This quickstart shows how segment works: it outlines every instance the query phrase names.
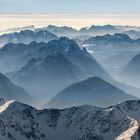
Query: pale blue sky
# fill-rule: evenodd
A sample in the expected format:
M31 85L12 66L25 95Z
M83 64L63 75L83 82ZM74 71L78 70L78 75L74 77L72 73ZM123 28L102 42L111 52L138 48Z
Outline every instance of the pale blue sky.
M126 13L130 14L136 13L140 13L140 0L0 0L0 13Z
M0 30L3 30L8 28L25 26L28 25L34 25L37 27L42 27L46 26L50 24L54 24L60 26L66 25L71 26L76 28L80 28L84 26L89 26L93 24L100 25L108 24L119 25L129 25L140 26L140 0L0 0Z

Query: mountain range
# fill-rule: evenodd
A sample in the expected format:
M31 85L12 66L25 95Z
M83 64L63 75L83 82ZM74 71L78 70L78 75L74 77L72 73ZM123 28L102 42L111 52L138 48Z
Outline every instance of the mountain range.
M74 64L78 66L88 74L104 76L108 74L105 71L95 59L90 54L86 49L87 48L80 48L77 43L73 40L69 39L65 37L62 37L58 40L54 40L49 42L46 46L41 48L38 53L40 57L50 55L56 53L60 53L64 55L66 57Z
M18 70L13 72L7 73L7 76L13 80L16 83L23 86L26 90L32 94L37 96L38 93L41 93L44 101L47 100L45 97L49 98L54 96L57 93L71 84L75 82L77 82L86 78L90 76L100 76L104 78L109 78L109 75L91 55L87 52L85 48L81 49L76 43L76 42L67 38L63 37L62 36L59 40L55 40L51 41L47 44L46 44L38 50L36 51L31 55L29 55L29 57L33 57L21 68ZM26 60L27 58L27 54L25 58ZM24 59L24 57L21 58Z
M112 34L121 32L121 30L117 29L115 26L111 25L105 25L101 26L93 25L88 28L82 28L79 30L80 34L85 34L97 36L95 35L104 35L108 33L108 34Z
M103 36L100 36L92 37L84 41L83 46L87 48L92 55L97 59L104 68L108 70L108 72L113 74L114 75L118 74L123 68L134 56L140 52L140 39L133 39L128 36L128 35L120 33L115 33L117 34L111 35L107 34ZM120 60L121 58L121 62Z
M70 37L74 38L72 37L77 37L79 38L80 36L95 35L104 35L108 33L112 34L118 32L119 32L121 31L114 26L112 25L107 25L99 26L93 25L89 27L84 27L79 30L77 30L71 27L66 26L58 27L60 26L50 25L47 27L41 28L41 30L47 29L49 31L59 36L65 36Z
M140 140L140 88L140 40L139 36L140 28L131 26L114 26L109 24L101 26L93 25L89 27L85 27L78 30L71 27L65 26L60 27L53 25L49 25L48 27L36 28L33 26L29 26L21 28L15 28L7 30L8 34L0 35L0 120L0 140L85 140ZM44 104L47 109L40 110Z
M22 31L13 33L5 34L1 35L0 38L0 47L2 47L7 44L10 43L17 43L15 44L20 43L28 44L31 43L32 41L41 42L48 42L54 39L58 39L58 37L52 33L48 32L50 31L44 30L36 31L28 30L24 30Z
M82 40L87 39L93 36L102 36L108 34L112 35L116 33L122 33L128 35L134 39L136 39L140 38L140 37L139 33L140 29L139 27L131 26L117 26L108 24L106 25L101 25L103 26L96 25L92 25L88 27L83 27L78 30L79 29L74 29L73 27L65 26L61 26L49 25L49 26L37 29L36 28L37 32L39 30L46 30L46 29L51 32L55 34L60 37L61 36L66 36L70 38L77 38Z
M121 140L140 140L139 122L140 123L139 115L140 117L140 101L133 100L105 108L101 108L88 105L76 107L69 108L61 110L57 109L50 109L38 110L32 107L22 103L15 101L9 101L2 99L0 101L0 133L0 139L5 140L12 140L10 139L16 140L20 138L22 140L27 140L29 139L34 140L38 139L43 140L54 140L58 139L63 140L95 140L93 139L100 140L114 140L112 139Z
M5 73L17 70L21 68L23 66L33 57L32 55L42 47L46 45L46 43L40 42L42 43L32 42L28 44L28 45L20 43L16 44L12 43L10 43L6 45L2 48L0 50L0 57L1 61L0 62L0 66L1 72Z
M108 34L104 35L105 36L100 36L92 37L86 40L84 44L95 45L93 44L97 45L94 47L99 47L100 45L100 48L97 49L101 49L101 47L107 48L107 46L110 46L111 44L115 46L112 47L117 47L119 50L119 47L122 47L118 45L121 44L124 46L128 48L129 47L133 47L131 46L135 47L135 46L140 44L140 39L136 39L136 40L129 37L128 35L120 33L116 33L112 35ZM104 45L104 46L101 45L105 44Z
M41 98L44 102L44 103L54 96L59 92L71 84L88 78L90 76L96 76L100 77L108 82L130 94L136 95L139 92L134 88L115 81L98 62L87 50L86 48L80 48L74 40L69 39L65 37L60 37L60 39L54 40L47 43L39 43L33 42L27 45L23 44L9 44L3 47L0 51L0 56L3 63L0 65L2 70L9 73L5 74L13 81L24 88L30 93L33 98L39 99L42 104ZM40 99L35 97L40 96ZM136 94L135 94L135 90L136 90Z
M93 36L97 36L98 35L102 36L103 35L110 34L112 35L116 33L121 33L126 34L135 39L140 38L140 34L139 33L140 29L139 27L131 26L117 26L108 24L106 25L101 25L103 26L96 25L92 25L88 27L83 27L78 30L72 27L66 26L61 26L49 25L46 27L40 28L36 28L32 25L23 27L19 27L8 29L9 30L0 31L0 34L8 33L7 34L23 31L28 30L35 31L35 32L48 30L50 32L60 37L63 36L65 36L71 38L78 38L84 40L82 39L87 39Z

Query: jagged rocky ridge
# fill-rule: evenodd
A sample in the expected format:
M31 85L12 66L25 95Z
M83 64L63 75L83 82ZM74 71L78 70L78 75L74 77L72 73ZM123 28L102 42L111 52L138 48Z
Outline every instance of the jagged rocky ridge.
M38 110L30 106L20 103L16 101L8 101L1 99L0 102L0 139L5 140L18 140L20 136L20 140L46 140L46 139L50 140L54 140L58 139L65 140L65 139L70 140L114 140L112 139L121 140L140 140L140 129L139 125L140 119L139 120L140 112L140 100L135 100L129 101L106 108L100 108L88 105L70 108L61 110L57 109L50 109Z

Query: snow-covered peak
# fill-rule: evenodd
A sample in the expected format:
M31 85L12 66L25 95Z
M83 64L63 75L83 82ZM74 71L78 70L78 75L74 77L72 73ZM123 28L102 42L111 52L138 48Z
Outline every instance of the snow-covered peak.
M59 139L63 140L67 139L68 140L79 140L83 139L88 140L114 140L112 139L121 140L139 140L139 126L140 120L139 122L140 111L139 107L140 105L140 101L132 100L134 101L129 101L113 106L106 108L100 108L88 105L76 107L69 108L61 110L57 109L52 109L38 110L30 106L21 103L16 101L7 101L1 106L0 117L0 139L5 140L15 139L28 140L28 139L33 140L47 140L45 139L54 140Z

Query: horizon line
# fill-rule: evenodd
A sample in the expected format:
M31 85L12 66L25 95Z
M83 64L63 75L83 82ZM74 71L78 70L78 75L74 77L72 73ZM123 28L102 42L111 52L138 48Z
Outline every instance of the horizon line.
M92 25L106 25L108 24L116 26L117 25L128 26L132 26L139 27L140 25L140 14L118 14L108 13L110 14L102 13L79 13L75 14L69 13L46 13L42 14L36 13L38 14L33 13L28 14L22 13L15 14L11 13L6 13L4 14L0 13L0 28L3 29L7 29L13 27L21 27L30 25L34 25L36 27L44 27L48 25L65 26L69 26L78 29L82 27L86 27Z
M17 12L19 13L15 12L10 13L4 12L0 12L0 15L124 15L135 16L140 15L140 13L131 13L133 12L129 13L128 12L120 13L122 12L118 13L120 12L115 13L117 12L112 13L106 12L102 13L98 12L98 13L91 12L87 12L81 13L82 12L78 13L80 12L73 13L69 13L68 11L68 13L54 12L45 12L41 13L31 12Z

